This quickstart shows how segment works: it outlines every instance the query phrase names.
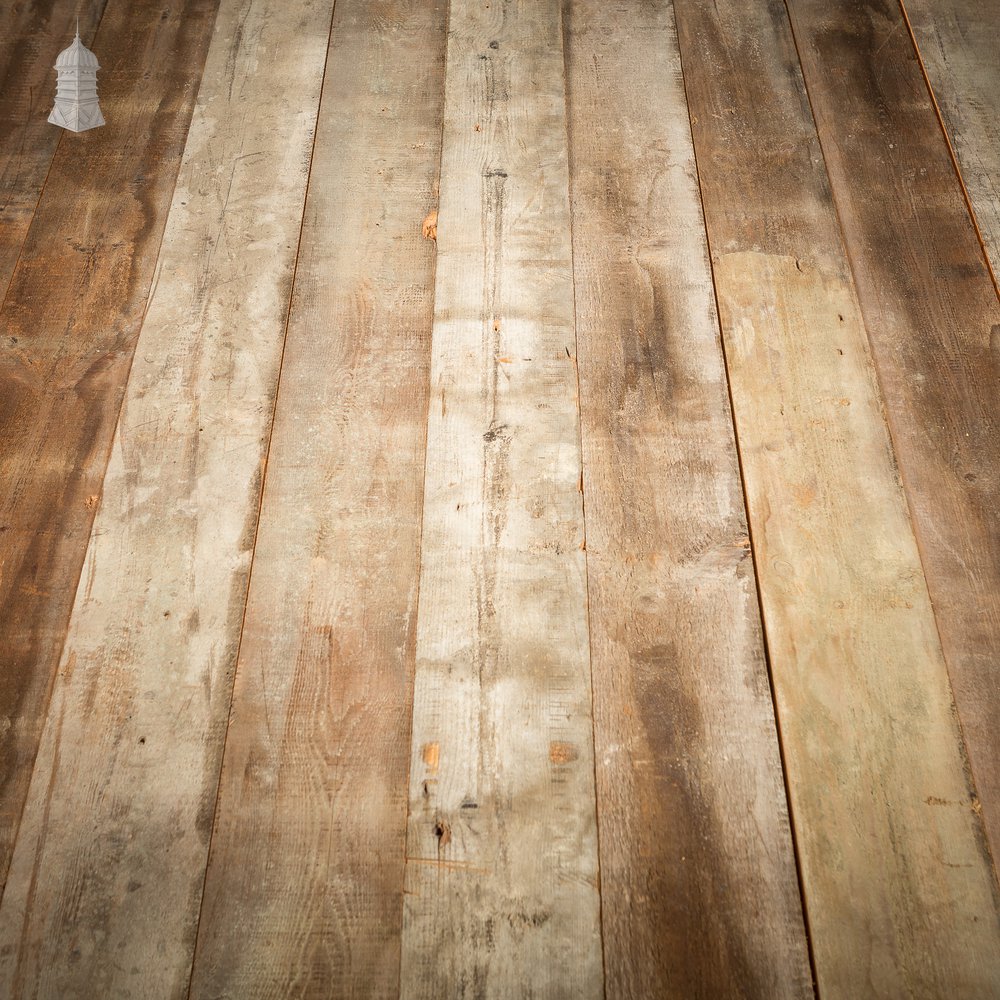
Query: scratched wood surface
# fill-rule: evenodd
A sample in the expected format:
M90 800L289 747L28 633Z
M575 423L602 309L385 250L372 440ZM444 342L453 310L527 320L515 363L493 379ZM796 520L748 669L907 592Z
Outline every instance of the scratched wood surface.
M820 997L995 996L1000 986L1000 919L996 884L968 777L945 664L902 488L899 482L867 340L783 3L677 0L676 9L751 525Z
M422 224L435 207L440 148L447 8L428 0L401 9L394 1L339 0L336 8L263 502L200 931L192 997L398 997L411 700L435 256Z
M631 5L577 0L564 6L580 373L601 851L601 896L609 997L802 997L813 992L728 394L671 4L659 1L636 11Z
M71 43L76 30L76 10L71 4L54 0L30 0L22 3L4 5L0 13L0 303L5 294L54 154L64 130L48 125L47 118L53 104L55 76L53 67L58 54ZM105 48L103 44L94 42L94 36L107 0L97 0L80 11L80 34L85 46Z
M457 0L451 5L445 106L416 664L402 951L402 996L597 997L603 994L600 935L586 587L562 41L558 0L525 5Z
M903 7L919 51L921 61L959 166L995 278L1000 274L1000 60L996 54L1000 32L1000 4L974 0L906 0Z
M891 0L536 0L314 0L298 5L269 0L96 0L81 10L81 33L97 52L106 128L76 136L48 126L55 54L73 37L69 0L16 0L0 8L0 292L0 473L0 875L14 856L0 908L0 997L23 998L472 997L813 997L841 999L1000 997L1000 902L987 831L997 838L1000 552L995 393L1000 320L985 257L924 76L930 79L989 252L995 245L995 10L963 0Z
M302 8L269 0L223 0L210 50L114 445L0 915L0 996L179 997L187 990L258 509L261 471L268 437L333 3Z
M842 0L835 23L826 4L809 0L789 0L804 71L882 387L903 483L906 487L984 819L995 857L1000 847L1000 627L1000 381L1000 304L897 0ZM841 124L845 114L855 125L845 134Z
M0 462L5 480L0 496L0 658L0 876L5 876L97 502L111 442L183 148L216 6L215 0L185 0L166 10L159 3L115 4L103 20L99 34L102 56L101 99L108 125L60 141L0 313Z

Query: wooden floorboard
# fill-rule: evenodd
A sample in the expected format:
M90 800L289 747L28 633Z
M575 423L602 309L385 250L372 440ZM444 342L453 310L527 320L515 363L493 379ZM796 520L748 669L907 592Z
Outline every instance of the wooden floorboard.
M713 289L671 3L661 1L637 10L628 5L576 0L564 5L575 261L600 828L602 905L608 997L811 997L810 970Z
M0 459L6 481L0 499L0 658L0 717L9 721L0 734L0 874L5 875L97 502L112 437L181 156L216 5L214 0L187 0L164 12L161 4L114 4L103 20L96 43L102 57L101 98L109 125L67 138L57 150L0 313L2 361L0 368Z
M445 111L413 723L401 996L600 997L603 993L599 911L586 585L562 41L559 0L527 4L457 0L451 5Z
M804 70L884 397L900 470L908 496L977 790L994 855L1000 852L1000 574L1000 411L998 405L1000 305L897 0L841 0L835 21L827 4L816 0L788 0Z
M122 412L0 915L0 995L8 997L181 997L186 996L258 509L261 472L270 424L333 2L304 8L266 0L224 0L214 34L204 25L190 30L211 47Z
M946 668L876 385L872 361L784 5L678 0L676 9L756 559L820 997L994 995L1000 983L1000 925L994 876L967 774Z
M920 54L921 61L963 178L995 279L1000 275L1000 61L997 56L1000 9L996 4L974 0L904 0L902 6Z
M5 295L52 160L64 130L48 125L47 118L54 101L54 64L59 53L71 43L76 29L76 10L72 5L54 0L29 0L23 3L7 4L0 13L0 303ZM93 47L95 33L108 0L96 0L81 11L79 30L84 44Z
M398 997L410 724L435 253L421 225L436 205L435 183L439 166L447 8L428 0L402 10L393 2L338 0L333 27L239 665L191 997Z

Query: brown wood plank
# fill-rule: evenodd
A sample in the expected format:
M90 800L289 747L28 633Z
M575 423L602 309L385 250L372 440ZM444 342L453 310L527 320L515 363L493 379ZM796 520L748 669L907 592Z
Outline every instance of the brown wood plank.
M668 0L642 5L572 0L564 8L583 439L601 856L602 916L608 997L811 997L811 977L717 317L672 9Z
M834 7L821 0L789 0L810 95L882 388L903 482L906 487L973 772L994 857L1000 856L1000 454L1000 305L897 0L842 0Z
M434 275L434 243L423 237L421 224L435 203L443 102L446 7L427 0L401 8L396 3L338 0L330 48L236 686L191 996L201 997L398 997L410 712Z
M96 0L77 12L76 5L56 0L26 0L8 5L0 12L0 303L4 298L54 154L64 130L47 123L55 92L55 74L53 68L58 53L71 43L76 27L76 14L80 14L79 30L84 44L91 46L107 0Z
M261 474L271 422L333 2L299 6L275 0L223 0L216 25L201 24L211 44L117 430L99 507L0 913L0 995L7 997L184 997L188 986L260 497Z
M403 997L592 998L603 996L586 581L563 60L559 0L525 4L507 0L454 0L450 14L432 362L415 675L402 962Z
M1000 31L1000 4L977 0L901 0L928 80L962 174L995 280L1000 273L1000 59L996 53Z
M0 713L0 876L5 876L97 501L112 437L179 164L218 0L184 0L168 8L149 2L113 5L103 20L94 45L102 65L100 90L107 126L68 137L56 153L0 315L0 464L5 485L0 501Z
M996 884L970 784L944 660L904 496L894 461L865 331L783 2L676 0L675 4L730 381L819 992L825 998L924 996L994 997L1000 989L1000 922Z

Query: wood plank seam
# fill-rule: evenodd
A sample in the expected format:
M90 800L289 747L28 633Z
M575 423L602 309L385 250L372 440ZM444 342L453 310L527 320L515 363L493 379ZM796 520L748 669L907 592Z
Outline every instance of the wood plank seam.
M588 637L588 662L591 706L596 705L593 657L593 638L591 593L592 579L587 539L586 467L584 463L583 421L582 410L577 423L578 442L581 458L581 471L580 484L584 574L587 584L584 589L586 625ZM581 408L583 398L579 366L579 326L577 316L577 269L573 228L574 209L571 183L569 192L570 208L568 221L569 235L569 250L574 338L574 369L578 404ZM603 982L607 977L607 962L604 919L604 902L601 887L601 829L599 796L595 794L595 837L597 856L598 920L601 948L601 973ZM569 107L568 82L566 59L568 48L566 40L566 21L563 3L558 8L560 23L559 34L563 41L563 105ZM569 113L564 115L567 149L572 150ZM594 789L598 788L598 760L596 750L593 756ZM591 712L591 732L593 744L596 749L596 712Z
M277 379L264 456L257 502L257 512L246 586L243 599L243 613L234 662L239 663L254 566L261 511L264 500L274 426L274 420L281 389L281 374L283 366L303 232L305 221L304 209L300 219L296 249L286 305L281 354L278 362ZM224 739L219 761L212 829L210 836L202 885L201 901L195 928L195 946L192 950L188 978L187 998L190 998L194 972L201 940L200 928L205 896L204 889L211 863L215 829L214 819L217 814L222 787L221 778L225 758L226 738ZM327 51L315 115L317 124L322 109L323 91L329 59L330 46L336 10L336 1L331 9L328 33ZM317 137L319 129L315 127L310 152L310 159L303 196L303 207L308 197ZM229 704L229 716L231 716L236 677L235 669L230 685ZM230 730L227 724L226 737Z
M921 72L937 117L940 128L945 140L956 176L960 185L972 225L979 241L986 267L1000 299L1000 283L986 247L986 243L973 203L936 95L914 30L904 0L898 0L901 12L914 49Z
M736 446L736 455L742 489L743 503L754 573L754 583L764 642L764 651L769 689L775 718L777 741L781 763L782 778L792 834L792 842L813 990L818 995L818 981L813 939L809 916L800 851L797 823L790 791L783 726L772 672L770 639L766 621L763 614L764 598L761 587L758 546L755 541L754 521L751 517L747 499L747 484L740 430L736 417L727 341L721 330L721 305L715 275L715 261L711 237L706 224L705 237L708 248L717 323L720 329L719 341L725 369L729 409ZM690 101L688 101L688 122L699 194L699 208L703 225L705 221L705 199L698 154L691 119ZM684 70L684 53L680 48L681 75L687 99L687 80Z

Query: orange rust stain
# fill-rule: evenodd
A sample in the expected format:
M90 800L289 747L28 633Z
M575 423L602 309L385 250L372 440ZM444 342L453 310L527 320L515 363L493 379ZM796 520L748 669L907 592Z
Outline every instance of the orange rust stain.
M816 491L813 487L806 485L800 485L793 488L793 495L799 506L804 508L812 505L817 496Z
M579 752L575 744L561 741L551 741L549 747L549 756L551 761L555 764L560 765L569 763L578 759Z
M99 499L98 495L91 495L86 498L84 502L86 508L91 509L96 507Z
M437 210L432 210L425 218L422 225L422 233L423 237L432 240L436 242L437 236L437 232L438 214Z
M422 758L426 766L433 772L438 770L440 757L440 748L437 742L423 744L422 751Z

